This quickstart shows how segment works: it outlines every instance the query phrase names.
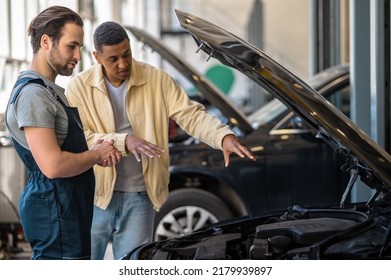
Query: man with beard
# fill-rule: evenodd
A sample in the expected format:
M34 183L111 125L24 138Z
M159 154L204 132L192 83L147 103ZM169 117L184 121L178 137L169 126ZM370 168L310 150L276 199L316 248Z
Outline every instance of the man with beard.
M185 92L166 72L136 60L132 56L129 39L125 30L120 24L109 21L99 25L94 33L94 54L97 64L74 77L69 83L66 93L70 103L79 108L87 140L90 145L99 138L114 140L123 157L121 163L111 168L94 167L96 180L95 204L92 231L92 259L103 259L109 241L112 240L114 258L119 259L137 246L152 240L154 213L159 210L168 197L169 169L168 139L169 133L169 118L173 119L189 134L199 139L215 149L221 149L224 155L225 163L228 167L230 154L235 153L244 158L256 159L247 147L240 143L228 126L222 123L218 119L207 113L204 106L189 99Z
M91 259L91 240L90 233L93 210L93 200L95 185L95 180L92 168L96 163L103 167L116 165L122 157L112 142L100 140L89 150L83 133L83 129L77 109L69 106L63 89L55 83L57 75L70 76L81 57L81 48L83 44L83 22L79 15L66 7L54 6L46 9L33 19L28 29L33 51L33 58L28 70L21 72L10 97L6 112L6 124L17 152L27 169L29 178L19 200L19 213L25 235L32 248L32 259Z

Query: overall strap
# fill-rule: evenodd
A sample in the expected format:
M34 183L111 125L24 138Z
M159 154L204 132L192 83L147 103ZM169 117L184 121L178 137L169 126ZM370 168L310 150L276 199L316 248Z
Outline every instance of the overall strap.
M24 77L22 78L17 80L13 88L14 89L20 86L13 96L10 103L14 103L19 94L23 87L29 83L32 83L41 85L46 88L47 87L43 80L40 78Z

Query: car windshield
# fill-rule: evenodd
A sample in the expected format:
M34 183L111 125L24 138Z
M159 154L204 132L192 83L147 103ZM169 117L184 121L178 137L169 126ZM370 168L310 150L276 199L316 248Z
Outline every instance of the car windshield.
M269 122L288 109L284 104L277 99L273 99L265 105L250 115L249 115L248 119L250 122L253 128L256 129L261 126Z
M261 126L271 121L287 110L288 110L287 106L278 99L276 97L258 109L248 116L248 120L251 124L254 129L256 129ZM329 101L342 111L346 116L350 117L350 85L342 87L336 91L331 95L326 97ZM306 82L313 88L319 88L324 82L323 76L320 74L314 76Z

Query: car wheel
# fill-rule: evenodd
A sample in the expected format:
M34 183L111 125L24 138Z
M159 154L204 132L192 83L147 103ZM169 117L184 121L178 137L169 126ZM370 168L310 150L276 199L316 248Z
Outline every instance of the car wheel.
M231 212L224 202L215 195L203 190L197 189L181 189L171 192L167 201L156 215L155 220L155 229L154 240L158 241L185 235L204 226L232 217Z

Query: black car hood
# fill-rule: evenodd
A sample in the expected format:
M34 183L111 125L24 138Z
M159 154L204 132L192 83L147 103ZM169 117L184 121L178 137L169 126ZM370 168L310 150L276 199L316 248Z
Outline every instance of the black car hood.
M222 114L233 124L248 132L252 132L253 128L245 116L218 88L195 69L177 56L155 38L138 28L130 26L124 26L130 32L141 42L147 44L150 48L158 53L171 64L177 68L201 93L208 101L221 111Z
M209 22L191 14L176 10L176 14L181 26L193 36L200 49L224 64L237 69L278 98L297 114L309 125L318 131L318 135L346 156L349 165L348 169L360 177L363 182L376 191L372 199L381 196L385 199L390 191L391 181L391 156L378 144L340 111L308 85L256 47L225 30Z

